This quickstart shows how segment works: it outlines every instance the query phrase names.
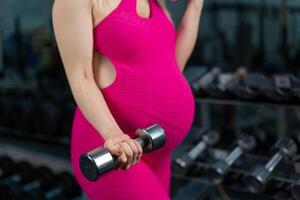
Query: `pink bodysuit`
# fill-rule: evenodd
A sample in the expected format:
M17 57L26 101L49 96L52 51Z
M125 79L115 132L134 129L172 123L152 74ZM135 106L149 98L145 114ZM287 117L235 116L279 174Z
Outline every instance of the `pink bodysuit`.
M139 16L136 10L137 0L121 0L118 6L93 29L94 40L94 50L107 57L114 65L116 72L116 77L113 83L104 88L99 90L103 95L110 110L122 131L134 138L136 129L141 128L146 128L154 124L159 124L166 132L166 143L162 148L150 153L144 153L141 161L127 170L114 170L100 178L95 182L91 182L84 177L79 168L79 158L81 154L103 145L105 141L84 116L79 107L76 108L73 124L71 142L71 160L75 177L83 190L91 200L170 200L171 156L173 150L183 141L190 129L194 118L195 102L190 86L180 70L175 56L176 28L164 12L156 0L149 0L151 11L150 17L146 18Z

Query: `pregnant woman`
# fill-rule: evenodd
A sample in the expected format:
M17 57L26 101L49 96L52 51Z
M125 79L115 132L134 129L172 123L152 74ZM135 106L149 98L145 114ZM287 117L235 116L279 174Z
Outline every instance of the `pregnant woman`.
M53 24L56 38L67 77L77 106L74 117L71 141L71 158L74 174L79 184L90 200L170 200L171 153L183 140L191 127L194 115L194 99L189 85L182 72L193 50L198 33L198 28L203 4L203 0L189 0L181 23L176 30L169 13L163 0L55 0L53 8ZM111 154L117 157L117 168L94 182L87 180L80 171L79 164L80 155L100 146L107 148ZM166 142L163 147L148 154L142 154L141 146L134 141L136 129L149 127L154 124L158 124L165 130Z

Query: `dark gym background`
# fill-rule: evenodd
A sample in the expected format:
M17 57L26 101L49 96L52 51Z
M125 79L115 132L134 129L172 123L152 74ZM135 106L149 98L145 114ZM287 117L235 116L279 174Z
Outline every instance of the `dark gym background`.
M174 160L171 193L172 199L180 200L255 199L299 199L299 189L298 180L300 176L299 158L297 150L289 155L281 154L290 144L273 146L280 138L287 137L298 147L300 139L299 134L300 122L299 99L300 83L298 79L300 63L300 0L206 0L201 20L199 35L195 49L186 67L184 74L191 85L215 69L219 70L218 75L207 85L199 87L194 92L197 105L193 127L183 143L173 153ZM69 153L71 123L75 106L63 69L53 32L51 14L53 0L28 0L24 1L10 0L0 0L0 199L32 199L29 194L24 193L22 186L38 180L48 185L46 189L40 186L30 191L40 195L40 199L85 199L72 175ZM216 162L224 160L239 144L239 137L245 133L254 137L257 143L254 149L237 158L230 166L229 174L224 175L218 184L212 181L214 177L210 170ZM263 186L263 192L252 191L245 183L246 177L253 175L251 169L259 165L264 166L276 152L283 156L269 173L268 181ZM198 155L189 168L181 169L176 160L184 156L200 142L206 141L204 137L212 130L216 131L221 140ZM259 99L239 98L240 93L228 92L228 88L240 91L249 86L240 76L234 83L227 84L225 80L236 80L237 69L247 69L247 74L254 75L248 78L252 90L259 91ZM177 27L186 8L187 0L178 0L177 4L168 2L168 6ZM288 84L283 86L275 81L279 80L273 75L279 75L279 79ZM16 179L17 176L23 178L26 182ZM245 143L251 143L247 138Z

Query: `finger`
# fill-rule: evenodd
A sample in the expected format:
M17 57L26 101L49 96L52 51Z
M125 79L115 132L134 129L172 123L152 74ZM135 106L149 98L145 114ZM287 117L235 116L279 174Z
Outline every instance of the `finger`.
M122 150L122 149L119 144L115 144L117 145L104 145L107 150L113 155L121 155L123 153Z
M133 157L133 153L131 148L127 142L122 142L121 145L122 145L126 155L127 159L127 163L125 169L128 169L130 166L132 162Z
M122 143L123 146L125 150L124 149L127 158L127 162L125 168L126 169L130 168L133 162L133 152L130 146L127 141L126 141Z
M129 139L131 140L127 140L127 141L131 148L133 152L133 156L132 165L136 164L138 160L138 149L134 141L135 140Z
M141 147L140 143L135 140L134 140L136 147L137 145L138 151L138 162L140 162L143 152L142 145Z
M112 154L117 154L118 152L118 146L112 144L111 141L107 141L106 143L105 141L104 148L105 148Z
M118 166L116 166L120 169L122 169L126 166L127 162L127 158L125 152L124 153L119 156L118 155L117 161L118 159Z

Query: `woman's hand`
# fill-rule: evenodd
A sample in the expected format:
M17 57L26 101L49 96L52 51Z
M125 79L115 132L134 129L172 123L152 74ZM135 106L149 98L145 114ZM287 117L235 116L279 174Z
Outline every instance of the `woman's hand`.
M117 156L116 163L115 162L116 169L123 169L127 170L128 169L133 165L139 162L143 153L141 145L136 141L130 138L127 134L122 133L120 134L113 134L105 141L104 146L112 155Z

